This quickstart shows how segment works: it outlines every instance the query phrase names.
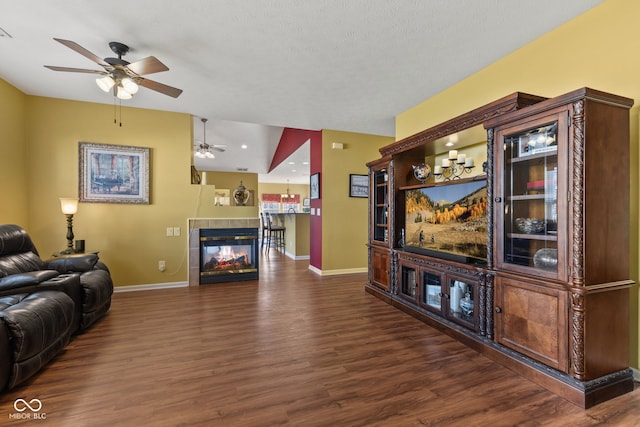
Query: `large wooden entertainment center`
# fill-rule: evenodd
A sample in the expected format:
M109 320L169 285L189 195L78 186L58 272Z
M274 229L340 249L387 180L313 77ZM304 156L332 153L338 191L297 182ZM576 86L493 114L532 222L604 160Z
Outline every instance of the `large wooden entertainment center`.
M549 99L517 92L380 149L382 157L369 163L369 273L366 291L446 333L531 380L582 407L586 408L633 390L633 372L628 366L629 340L629 288L635 284L629 277L629 110L634 100L586 88ZM464 152L482 153L483 158L465 159ZM455 189L465 189L465 197L453 200ZM458 176L445 177L452 168L446 165L458 166ZM444 192L449 191L448 199L432 200ZM438 176L428 172L446 172Z

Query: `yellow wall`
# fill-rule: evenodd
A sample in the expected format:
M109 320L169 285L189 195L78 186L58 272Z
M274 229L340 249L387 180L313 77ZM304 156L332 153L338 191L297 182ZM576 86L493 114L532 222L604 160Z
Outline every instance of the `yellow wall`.
M413 108L396 117L396 138L400 139L508 94L518 91L549 97L553 97L584 86L636 99L636 103L631 112L631 204L630 208L631 224L631 278L638 281L638 242L639 238L638 195L639 136L638 129L640 94L640 61L637 25L637 20L640 15L640 2L633 0L609 0L473 75ZM639 294L637 287L632 291L631 310L631 365L640 368L640 341L638 319Z
M322 169L321 184L322 206L321 210L322 226L322 274L334 274L367 270L368 217L368 198L349 198L349 174L368 174L366 163L380 157L379 148L394 142L393 138L379 136L329 130L322 130ZM340 150L331 148L334 142L344 143L344 149Z
M1 205L0 210L0 218L3 223L11 223L28 225L29 219L27 211L28 205L27 195L29 188L27 180L29 176L26 160L28 155L25 133L26 96L0 78L0 158L2 162L0 169L0 180L2 184L0 192Z

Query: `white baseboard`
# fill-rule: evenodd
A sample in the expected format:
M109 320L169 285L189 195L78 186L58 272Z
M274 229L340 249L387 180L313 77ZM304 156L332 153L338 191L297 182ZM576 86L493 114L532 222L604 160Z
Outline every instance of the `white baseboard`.
M118 286L114 287L114 293L127 292L139 291L148 290L155 290L162 289L175 288L188 287L188 282L174 282L154 284L133 285L129 286Z
M633 368L631 368L633 372L634 381L636 382L640 382L640 370Z
M319 269L311 265L309 265L308 269L312 271L314 273L320 275L322 275L322 270Z
M350 274L365 273L369 270L366 267L362 268L345 269L333 270L322 270L310 265L309 268L312 272L322 276L343 275Z
M285 255L291 259L296 260L309 260L310 258L310 256L309 255L303 256L296 256L291 253L287 251L285 251Z

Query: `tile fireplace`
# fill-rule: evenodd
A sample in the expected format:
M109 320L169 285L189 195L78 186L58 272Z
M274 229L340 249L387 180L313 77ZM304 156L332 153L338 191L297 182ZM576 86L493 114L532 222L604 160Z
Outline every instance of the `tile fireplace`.
M259 242L258 238L259 222L257 218L226 218L206 219L189 219L189 286L196 286L213 283L258 280L259 276Z

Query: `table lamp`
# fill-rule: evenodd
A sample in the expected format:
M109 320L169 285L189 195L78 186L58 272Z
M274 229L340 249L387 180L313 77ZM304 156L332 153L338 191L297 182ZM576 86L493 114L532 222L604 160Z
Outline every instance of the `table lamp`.
M66 254L70 254L74 253L73 247L73 241L74 237L73 230L73 216L77 211L78 203L78 199L74 198L60 198L61 208L62 212L67 218L67 232L66 236L67 242L67 248L61 253Z

